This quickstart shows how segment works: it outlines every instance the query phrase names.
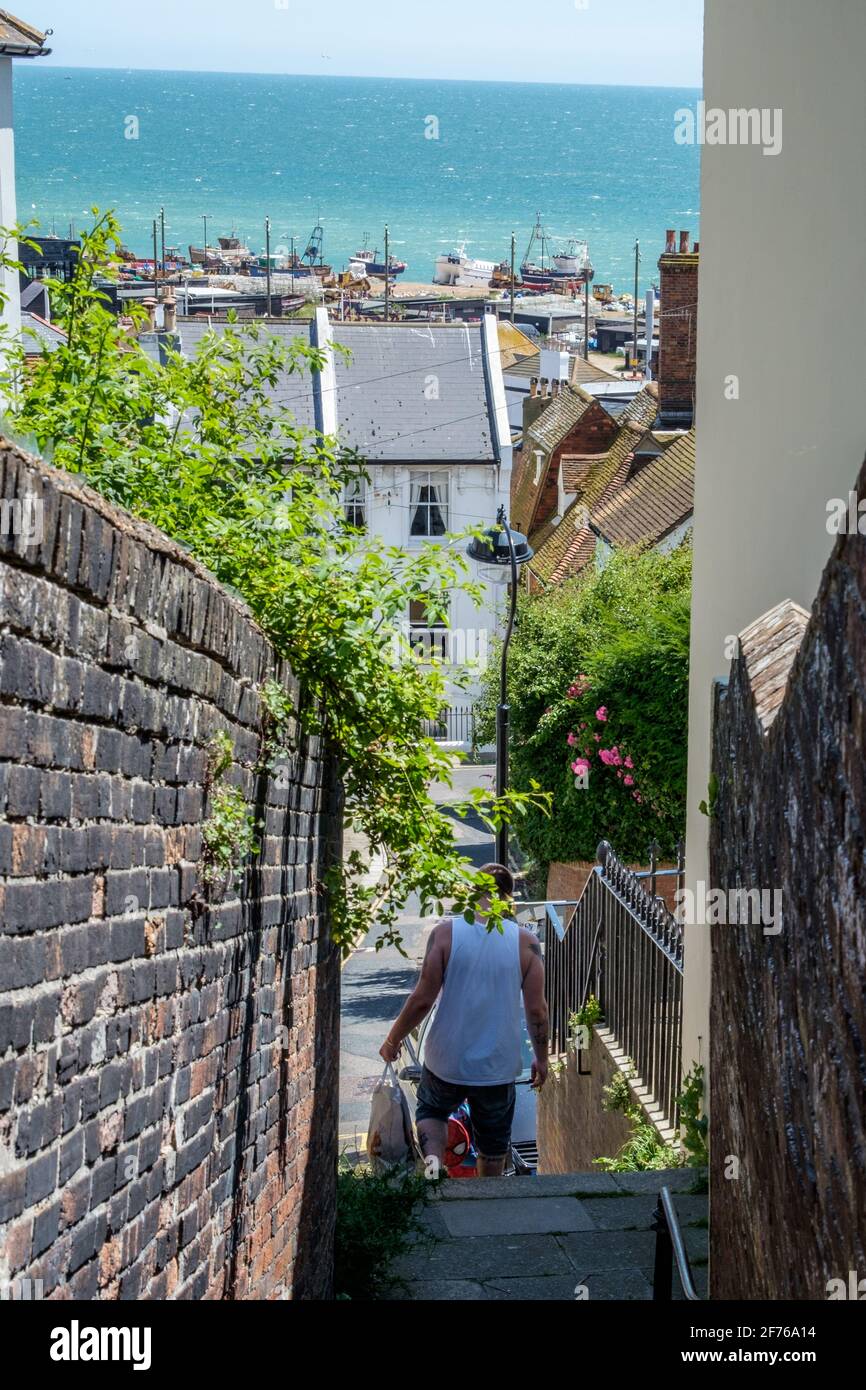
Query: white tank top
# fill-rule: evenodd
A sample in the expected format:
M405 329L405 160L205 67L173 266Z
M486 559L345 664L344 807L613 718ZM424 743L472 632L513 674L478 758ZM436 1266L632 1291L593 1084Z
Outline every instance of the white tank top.
M522 1069L520 930L515 920L504 919L502 933L495 929L488 931L483 922L468 923L462 915L452 918L452 943L436 1013L425 1040L424 1063L435 1076L448 1083L484 1086L513 1082Z

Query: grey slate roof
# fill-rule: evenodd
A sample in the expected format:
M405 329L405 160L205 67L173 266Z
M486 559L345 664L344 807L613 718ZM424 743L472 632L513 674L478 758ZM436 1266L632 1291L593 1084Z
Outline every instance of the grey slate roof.
M416 325L332 323L335 388L317 374L288 372L270 393L274 402L292 414L299 427L312 431L335 413L338 442L357 451L369 462L491 462L497 459L481 324ZM184 319L177 326L184 354L193 358L208 332L224 333L230 324ZM314 341L312 324L270 321L264 331L286 340ZM143 349L157 361L161 336L145 333L138 338ZM335 390L336 401L324 401L324 393ZM349 349L349 359L338 348Z
M299 427L313 431L316 427L313 384L309 371L285 374L270 392L273 402L290 413ZM181 320L178 325L184 354L190 358L196 355L203 338L211 332L221 334L233 326L222 322L210 323L206 320ZM278 338L286 344L294 340L300 340L306 344L310 343L310 332L308 323L288 322L282 323L268 322L267 333Z
M332 329L334 342L352 351L349 363L336 353L337 407L338 435L343 444L357 449L368 460L382 462L491 461L495 460L481 324L425 325L334 323Z
M25 352L29 354L39 354L44 347L53 352L65 338L65 333L42 318L26 310L21 310L21 334Z

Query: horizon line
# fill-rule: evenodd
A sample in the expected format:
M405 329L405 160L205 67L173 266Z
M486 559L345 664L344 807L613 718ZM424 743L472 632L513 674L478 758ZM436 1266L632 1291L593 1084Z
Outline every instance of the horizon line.
M460 84L568 87L573 88L633 88L641 90L682 91L702 92L702 85L694 86L688 83L673 84L643 83L628 81L599 83L555 81L531 79L466 77L415 76L345 73L307 73L272 71L236 70L217 68L161 68L48 62L40 65L27 65L26 71L42 73L54 71L132 73L163 75L168 74L214 76L281 78L308 78L328 80L348 80L378 82L432 82Z

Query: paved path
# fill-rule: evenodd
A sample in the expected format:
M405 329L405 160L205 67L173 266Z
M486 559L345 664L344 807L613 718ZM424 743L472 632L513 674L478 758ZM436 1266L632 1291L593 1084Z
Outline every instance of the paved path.
M696 1179L693 1170L678 1169L661 1172L613 1174L599 1172L568 1175L447 1181L429 1200L421 1217L430 1237L396 1263L393 1271L404 1283L391 1296L397 1300L569 1300L651 1300L655 1237L650 1227L659 1189L665 1184L672 1190L698 1293L706 1298L707 1197L687 1194ZM674 1297L683 1297L675 1275Z
M428 934L436 918L422 919L418 914L418 900L409 899L399 919L406 956L392 946L375 949L378 930L372 930L346 963L342 973L340 1066L340 1148L350 1154L364 1147L373 1084L382 1072L378 1049L416 981ZM465 798L473 786L493 787L493 767L465 765L455 769L453 790L440 785L433 787L433 798L441 803ZM454 817L458 845L477 867L491 858L493 839L475 818L464 821Z

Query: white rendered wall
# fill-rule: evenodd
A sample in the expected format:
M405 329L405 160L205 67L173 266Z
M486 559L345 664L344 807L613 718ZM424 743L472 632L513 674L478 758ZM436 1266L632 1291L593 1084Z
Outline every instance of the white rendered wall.
M866 50L866 2L852 0L705 0L704 97L708 107L783 109L783 146L778 156L765 156L759 147L704 146L702 164L693 617L691 647L687 851L687 884L707 878L707 820L698 810L709 780L710 703L713 680L728 673L724 641L785 597L810 608L834 539L826 530L826 499L848 496L866 448L864 324L866 320L866 106L863 73ZM707 1059L709 962L707 928L686 928L683 1063ZM725 399L726 378L737 376L739 399Z
M17 222L13 117L13 87L12 58L0 55L0 227L13 228ZM2 274L2 289L8 300L2 311L2 323L17 336L21 326L18 271L3 269ZM6 248L6 254L17 258L17 243L11 241Z

